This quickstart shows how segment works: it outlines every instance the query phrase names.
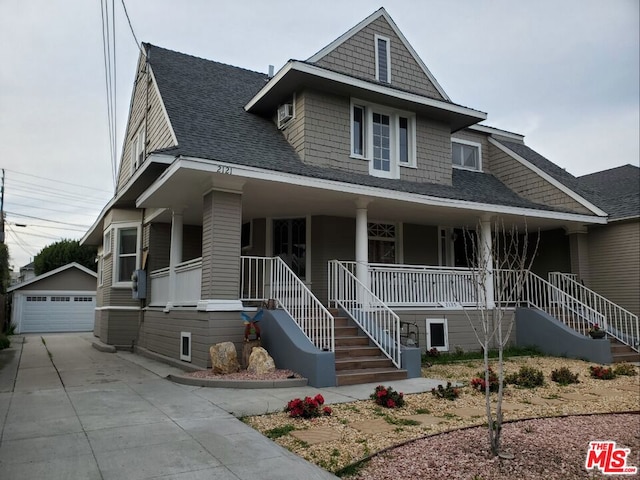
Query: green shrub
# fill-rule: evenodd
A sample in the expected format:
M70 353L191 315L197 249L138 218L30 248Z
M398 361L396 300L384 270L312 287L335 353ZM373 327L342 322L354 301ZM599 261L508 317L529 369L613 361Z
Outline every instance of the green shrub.
M506 383L515 385L526 388L533 388L544 385L544 375L542 371L533 367L521 366L518 372L506 376L505 381Z
M0 332L0 350L4 349L9 347L11 343L10 339L4 334L1 334Z
M460 389L456 387L452 387L451 382L447 382L446 387L444 387L440 384L437 388L433 388L431 392L433 396L444 399L452 400L452 401L458 398L460 394Z
M383 406L387 408L393 408L400 407L404 406L405 401L404 400L403 393L394 391L392 387L385 387L382 385L378 385L375 389L373 394L370 395L370 398L375 401L376 404Z
M625 363L620 363L615 367L613 372L615 375L630 376L634 376L638 375L638 373L635 366L631 364Z
M562 367L559 369L553 370L551 376L552 381L564 386L571 384L579 383L578 374L573 373L566 367Z
M604 380L609 380L615 378L615 374L611 368L607 368L602 366L590 366L590 371L591 377Z

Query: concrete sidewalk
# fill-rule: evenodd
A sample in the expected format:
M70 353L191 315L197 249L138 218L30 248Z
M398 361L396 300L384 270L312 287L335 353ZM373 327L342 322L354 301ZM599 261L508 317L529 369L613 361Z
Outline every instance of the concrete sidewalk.
M45 477L51 479L85 479L329 479L338 478L294 455L235 418L239 416L280 411L289 399L321 392L328 403L340 403L366 398L373 390L373 385L316 389L312 387L277 389L225 389L184 386L165 380L167 374L180 374L180 370L147 358L123 352L103 353L91 347L92 334L46 334L25 336L23 345L16 336L11 351L0 356L0 473L3 480ZM428 390L439 382L415 379L388 383L407 393Z

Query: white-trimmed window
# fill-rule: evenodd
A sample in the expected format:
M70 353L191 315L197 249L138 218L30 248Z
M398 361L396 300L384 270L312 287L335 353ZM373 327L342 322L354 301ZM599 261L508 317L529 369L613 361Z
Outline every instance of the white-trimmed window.
M399 167L416 167L416 119L415 114L353 99L351 103L351 156L368 160L370 164L369 170L371 175L387 178L399 178Z
M104 256L99 254L98 259L98 266L97 270L98 278L98 286L103 286L104 282Z
M181 332L180 339L180 360L191 362L191 332Z
M389 38L374 34L375 52L376 80L385 83L391 83L391 73L390 50L390 42Z
M452 163L454 167L472 170L480 171L482 167L481 164L481 145L480 143L457 139L452 140Z
M427 350L436 349L439 351L449 351L448 331L447 318L426 318L426 340Z
M142 164L144 160L145 156L145 140L146 134L145 127L146 126L142 125L132 140L131 149L131 159L132 173L139 168Z
M139 268L139 255L138 246L140 235L140 225L135 224L121 224L114 227L113 230L115 238L115 247L112 261L113 263L113 286L118 287L131 287L131 276L134 270Z
M396 224L374 223L368 223L368 254L370 263L386 263L391 264L396 263Z
M104 232L103 237L103 255L105 256L111 253L112 251L112 234L111 229L109 229Z

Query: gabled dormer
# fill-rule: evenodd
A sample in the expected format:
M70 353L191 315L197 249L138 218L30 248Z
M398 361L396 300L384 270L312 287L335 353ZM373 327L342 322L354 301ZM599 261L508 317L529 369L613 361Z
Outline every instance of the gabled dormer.
M290 60L244 107L247 111L278 120L278 126L304 163L384 178L447 184L451 184L451 134L485 119L487 114L451 102L446 94L384 9L380 9L305 61Z

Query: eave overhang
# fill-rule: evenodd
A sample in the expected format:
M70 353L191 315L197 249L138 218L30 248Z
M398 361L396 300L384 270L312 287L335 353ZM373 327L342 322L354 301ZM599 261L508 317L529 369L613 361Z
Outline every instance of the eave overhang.
M374 103L379 103L414 112L449 125L452 132L471 126L486 119L488 114L473 109L445 101L435 99L393 88L385 85L364 80L299 61L291 60L243 107L249 112L267 116L273 115L279 105L287 101L295 91L307 88L350 97L354 97Z
M162 173L174 160L173 156L162 154L151 154L143 164L127 182L123 188L107 203L87 232L80 240L80 245L99 245L102 243L103 225L104 216L113 208L136 208L136 200Z

